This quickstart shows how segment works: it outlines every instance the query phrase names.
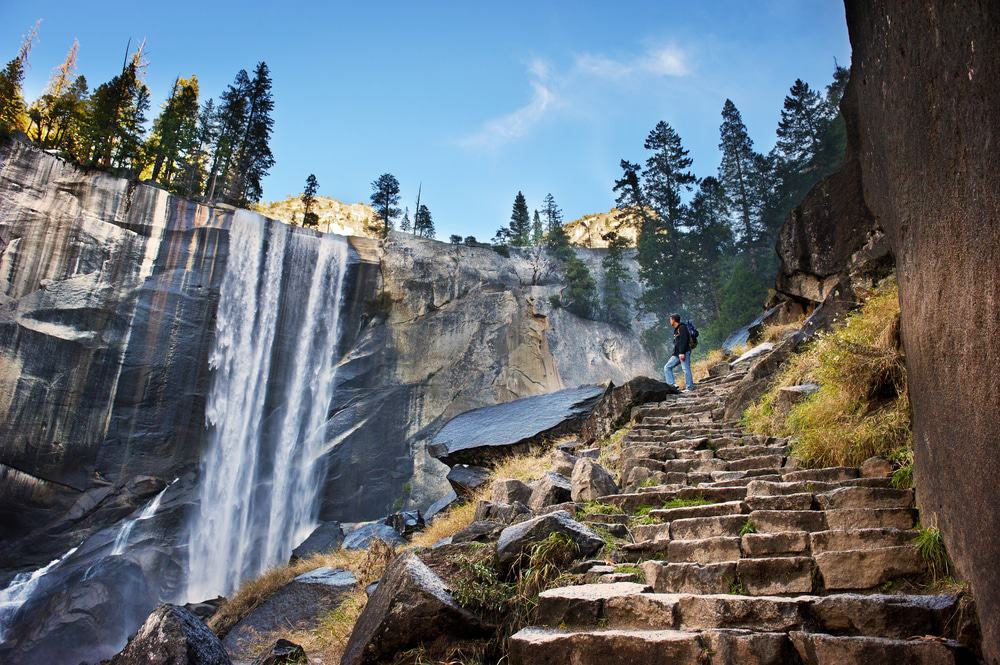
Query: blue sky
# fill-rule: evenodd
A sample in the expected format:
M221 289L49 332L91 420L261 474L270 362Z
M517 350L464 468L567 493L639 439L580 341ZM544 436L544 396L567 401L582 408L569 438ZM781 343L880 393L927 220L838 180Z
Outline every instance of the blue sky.
M265 183L265 199L299 192L307 174L316 173L322 194L348 201L368 200L370 182L382 172L393 172L402 183L404 202L412 208L419 182L442 237L455 233L487 239L508 220L515 191L523 189L531 207L539 207L546 192L552 192L569 217L610 208L619 159L642 160L642 139L659 119L673 124L690 150L698 176L713 174L717 168L719 112L727 96L738 105L759 148L771 147L782 99L796 76L819 88L828 83L835 61L849 65L850 48L840 0L693 3L649 0L626 2L327 2L323 3L184 1L150 3L4 0L0 5L0 60L9 60L30 25L43 18L26 83L26 94L36 96L75 38L80 40L79 69L93 86L111 77L120 68L127 39L147 39L148 81L157 110L177 75L198 74L203 94L217 95L241 67L249 70L262 58L271 66L276 104L273 149L278 162Z

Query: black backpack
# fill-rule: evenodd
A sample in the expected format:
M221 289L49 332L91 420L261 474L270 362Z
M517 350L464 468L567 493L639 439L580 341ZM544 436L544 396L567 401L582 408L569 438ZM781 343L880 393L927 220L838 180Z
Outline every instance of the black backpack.
M684 324L688 330L689 336L689 345L692 349L696 347L698 342L699 331L698 330L692 321L689 320Z

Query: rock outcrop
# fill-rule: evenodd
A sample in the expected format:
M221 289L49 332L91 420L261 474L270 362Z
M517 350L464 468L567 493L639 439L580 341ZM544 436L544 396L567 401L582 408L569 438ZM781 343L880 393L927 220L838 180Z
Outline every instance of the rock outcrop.
M1000 507L995 500L1000 468L997 429L1000 406L1000 317L996 314L1000 303L1000 151L1000 4L987 0L953 3L931 0L918 6L883 1L850 0L845 4L853 52L850 93L856 100L859 115L850 136L860 167L865 203L885 233L896 260L909 391L913 415L915 473L921 507L928 523L939 523L949 551L962 575L971 582L979 604L987 662L1000 663L1000 517Z

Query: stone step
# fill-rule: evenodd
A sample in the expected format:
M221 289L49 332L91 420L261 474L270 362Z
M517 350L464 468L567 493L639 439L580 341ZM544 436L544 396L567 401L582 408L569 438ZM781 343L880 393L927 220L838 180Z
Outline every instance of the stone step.
M802 531L811 532L828 530L824 512L811 510L755 510L749 513L748 519L758 533L778 533L792 531Z
M687 562L703 564L728 562L740 560L742 554L740 541L739 537L720 536L694 540L670 540L667 547L666 556L663 560L670 563L683 563Z
M859 550L833 551L820 553L813 556L817 568L823 581L823 585L828 591L873 589L891 580L912 575L919 575L926 572L926 565L916 549L910 545Z
M743 556L751 558L758 557L799 556L810 554L810 533L803 531L787 531L779 533L755 533L742 536L741 541L741 549Z
M670 536L672 540L691 540L722 536L739 536L748 519L746 515L738 514L724 514L721 515L670 520Z
M833 530L814 532L809 535L809 547L811 552L815 554L838 551L874 549L888 547L911 545L918 532L914 530L875 528L865 529Z
M788 636L805 665L818 665L866 663L877 663L907 665L971 665L977 662L973 655L959 643L949 640L944 641L917 639L891 639L863 636L835 636L816 633L794 632Z
M741 501L729 501L702 505L653 510L649 512L649 516L665 522L683 519L701 517L710 517L728 515L737 515L747 512L745 504Z
M740 478L736 478L731 480L723 480L707 482L701 482L697 484L702 487L731 487L740 486L745 487L755 480L779 480L780 476L768 470L755 470L747 472L740 472L748 474ZM694 482L690 478L688 482Z
M768 455L774 455L787 456L790 448L786 445L781 445L773 446L757 444L752 444L743 446L728 446L715 449L715 455L721 459L728 461L733 461L755 456Z
M831 482L837 482L855 479L859 477L858 469L854 467L829 467L825 468L797 470L784 474L785 481L790 482L810 481Z
M909 508L913 507L914 495L913 490L878 487L844 487L828 492L817 494L816 499L820 507L825 510L836 509L882 509Z
M859 478L837 482L807 481L762 481L758 484L751 483L748 487L748 496L771 496L788 494L807 493L814 494L828 492L844 487L887 487L891 485L891 479L885 478ZM786 473L783 477L787 477Z
M548 590L540 593L537 614L540 625L580 628L594 627L699 630L726 629L749 629L767 632L804 630L835 635L863 635L887 638L902 638L918 635L952 636L954 614L959 608L959 597L955 595L928 595L838 594L826 596L804 595L791 597L720 594L674 594L652 593L649 586L641 584L589 584Z
M903 508L899 509L841 509L824 511L828 530L843 530L881 528L899 529L904 530L911 529L915 526L917 514L913 509Z
M724 463L726 470L735 471L743 471L764 469L775 470L782 468L785 462L785 457L782 455L769 455L753 456L727 462L720 459L719 461Z
M658 593L688 593L705 594L730 593L736 589L751 595L770 595L810 593L813 589L813 562L811 557L744 558L734 562L704 564L688 563L673 563L662 561L646 561L642 565L646 580Z
M814 495L811 493L797 493L791 494L768 496L748 496L746 503L751 510L809 510L813 508L814 500Z
M697 633L684 631L636 629L599 629L580 631L532 627L521 630L510 638L510 664L515 665L608 665L616 663L660 663L672 665L776 665L793 662L796 654L785 634L730 630L716 630Z
M610 495L598 498L600 502L618 506L626 513L633 514L642 506L647 506L652 509L660 509L664 503L673 499L690 499L701 498L712 502L741 501L747 496L747 487L711 487L707 488L691 487L659 491L636 492Z

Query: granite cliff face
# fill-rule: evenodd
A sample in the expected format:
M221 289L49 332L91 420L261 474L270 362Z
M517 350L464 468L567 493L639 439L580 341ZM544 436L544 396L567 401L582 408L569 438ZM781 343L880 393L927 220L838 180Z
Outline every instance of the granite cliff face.
M847 19L854 53L850 84L860 109L856 143L866 204L885 232L896 259L900 288L902 326L913 415L915 470L922 512L936 515L950 553L963 576L971 582L982 622L986 661L1000 664L1000 508L996 500L1000 463L997 433L1000 410L1000 317L996 314L1000 301L1000 150L1000 4L990 0L957 3L929 0L918 4L848 0Z
M340 241L336 264L343 281L326 296L316 267L331 260L321 235L243 211L199 205L152 187L81 170L22 143L0 145L0 515L0 584L29 598L0 619L6 638L1 657L42 658L56 664L111 656L158 602L186 600L190 552L189 533L206 475L215 472L205 456L221 446L220 423L220 399L238 400L255 444L252 496L269 500L284 446L282 431L306 432L318 476L316 504L302 519L356 522L381 517L397 504L426 508L449 493L444 466L424 453L426 442L450 417L471 408L577 385L623 380L657 371L631 331L575 317L549 302L560 291L558 267L531 251L504 258L489 250L448 245L398 234L382 245L361 237ZM305 325L313 304L337 311L336 341L326 344L333 384L328 393L318 393L302 366L303 337L315 334ZM226 361L241 362L230 327L247 325L246 349L268 372L245 403L218 390ZM322 403L297 420L289 415L291 394ZM250 272L239 290L224 286L236 263ZM296 543L279 540L272 548L285 557ZM584 259L597 269L601 252L584 250ZM317 416L320 428L307 433ZM232 294L250 292L245 302Z

